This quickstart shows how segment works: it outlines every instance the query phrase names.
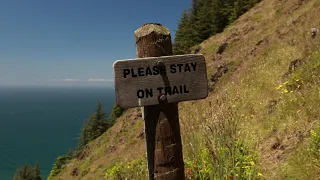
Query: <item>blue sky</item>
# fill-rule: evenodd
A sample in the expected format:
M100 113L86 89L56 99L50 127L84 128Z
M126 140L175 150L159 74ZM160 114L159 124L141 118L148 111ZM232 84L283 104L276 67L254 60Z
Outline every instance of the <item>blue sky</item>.
M155 22L160 23L170 29L172 38L174 37L175 32L182 11L190 6L192 0L113 0L115 1L100 0L0 0L0 86L19 85L23 86L28 85L85 85L112 84L113 74L112 65L115 60L135 58L136 54L135 49L134 36L133 32L144 23Z

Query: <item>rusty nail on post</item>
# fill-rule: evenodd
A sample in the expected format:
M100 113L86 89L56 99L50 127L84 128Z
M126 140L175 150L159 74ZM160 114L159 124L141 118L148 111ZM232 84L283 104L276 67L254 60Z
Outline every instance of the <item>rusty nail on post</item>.
M167 100L167 99L166 95L162 94L161 96L160 94L159 101L164 102Z
M159 68L164 66L164 64L162 60L158 60L156 64L157 68L158 66Z
M166 70L164 62L162 60L158 60L156 63L156 66L159 68L160 72L161 75L165 75L166 74Z

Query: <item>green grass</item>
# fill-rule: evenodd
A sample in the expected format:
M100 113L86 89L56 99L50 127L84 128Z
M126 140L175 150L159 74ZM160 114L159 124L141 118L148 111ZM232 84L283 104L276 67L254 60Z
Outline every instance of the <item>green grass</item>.
M240 133L238 126L238 121L234 119L208 119L205 123L206 128L201 131L202 134L196 133L184 137L185 172L187 179L198 179L202 180L211 179L260 179L263 175L259 172L258 163L258 154L255 152L256 148L249 145L243 133Z
M282 91L282 95L284 100L279 107L279 114L282 119L287 118L287 122L292 122L286 126L301 132L303 132L307 142L302 143L297 149L289 158L288 162L284 166L282 170L282 177L290 179L316 179L320 173L320 147L320 128L315 125L319 123L320 117L319 113L320 95L319 79L320 75L320 57L318 52L316 52L307 59L309 60L290 77L283 89L287 89L291 88L292 93L286 91ZM305 124L309 122L309 125Z
M105 176L106 179L111 180L127 180L125 179L136 180L147 179L147 166L146 159L145 157L141 157L135 160L122 162L123 161L118 162L107 168Z
M279 8L275 10L277 11L275 12L277 16L280 16L282 13L282 9Z

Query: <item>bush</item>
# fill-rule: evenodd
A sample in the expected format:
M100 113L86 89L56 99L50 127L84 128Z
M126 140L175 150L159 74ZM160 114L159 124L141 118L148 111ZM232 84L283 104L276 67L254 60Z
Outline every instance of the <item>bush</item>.
M317 170L320 172L320 126L313 130L311 130L310 142L309 149L308 148L309 152L312 162Z
M227 108L229 115L220 117L215 114L211 115L211 118L207 118L200 131L191 133L184 137L185 142L184 149L185 175L187 179L207 180L210 179L258 179L262 177L258 167L258 155L255 148L249 145L250 143L246 140L248 135L246 133L242 133L238 124L240 120L240 118L232 108ZM195 128L191 125L190 129Z
M115 116L113 117L118 118L123 114L124 110L125 109L123 109L119 106L118 105L114 105L112 109L112 116Z
M55 161L55 163L54 163L49 175L48 179L51 179L61 172L66 166L66 165L69 161L70 159L71 161L71 157L69 156L59 156Z
M81 173L81 177L85 176L86 175L89 173L90 169L84 169Z
M137 180L148 179L147 161L145 157L141 157L141 158L131 161L123 162L119 162L113 165L112 167L108 168L107 169L105 177L109 180L126 180L124 179Z
M186 179L192 180L193 179L205 180L210 179L256 179L263 174L258 173L257 162L257 158L252 154L251 150L240 141L236 141L229 146L221 144L218 148L210 147L211 148L204 147L193 158L187 157L184 159L185 165L185 173Z

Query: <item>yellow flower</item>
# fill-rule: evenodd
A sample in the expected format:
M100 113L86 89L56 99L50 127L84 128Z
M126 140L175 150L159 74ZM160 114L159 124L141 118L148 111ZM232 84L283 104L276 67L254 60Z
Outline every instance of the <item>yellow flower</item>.
M280 89L284 86L282 84L280 85L275 89L278 90Z
M254 161L252 161L250 162L251 166L254 166L255 165Z
M258 173L258 176L261 177L263 176L262 173Z

